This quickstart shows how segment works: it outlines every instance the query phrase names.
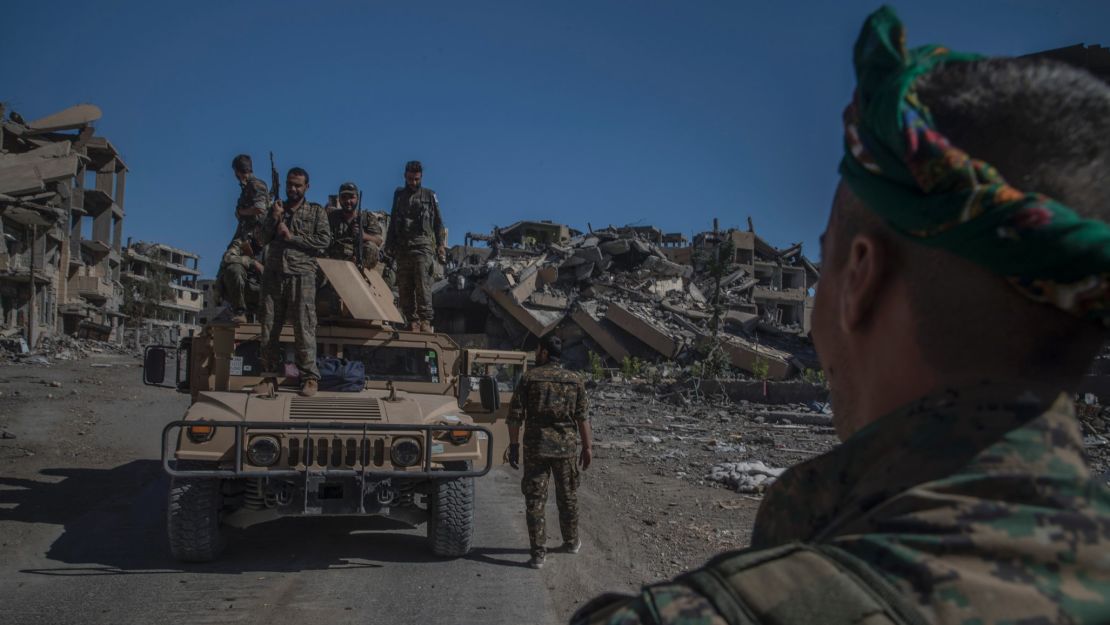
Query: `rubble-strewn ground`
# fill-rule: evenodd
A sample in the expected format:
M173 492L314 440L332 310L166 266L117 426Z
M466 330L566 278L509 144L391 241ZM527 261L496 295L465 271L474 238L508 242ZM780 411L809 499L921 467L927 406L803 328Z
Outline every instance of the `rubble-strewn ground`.
M780 470L830 449L836 442L822 404L768 405L699 398L647 383L605 382L590 390L596 444L595 465L583 474L581 496L583 552L573 558L555 553L541 572L521 568L528 554L518 473L502 466L483 479L479 492L479 532L474 553L463 561L447 562L426 557L421 531L378 525L366 520L283 520L237 534L225 560L212 565L184 566L169 559L164 533L165 479L158 464L155 441L162 424L180 415L188 396L141 385L137 358L100 343L77 342L57 348L87 353L82 360L56 360L44 351L43 360L0 361L0 464L0 602L12 607L22 623L83 622L172 622L186 612L260 623L292 615L327 614L331 622L357 622L369 612L441 586L462 584L473 595L465 605L484 622L564 622L586 600L604 591L633 591L642 584L680 574L724 550L746 547L759 503L759 492L741 493L708 477L717 468L757 465ZM1080 402L1081 418L1095 469L1102 475L1110 469L1110 409ZM549 545L559 541L554 500L548 504ZM437 622L474 622L438 614ZM521 621L520 609L536 616ZM509 606L504 595L517 596Z

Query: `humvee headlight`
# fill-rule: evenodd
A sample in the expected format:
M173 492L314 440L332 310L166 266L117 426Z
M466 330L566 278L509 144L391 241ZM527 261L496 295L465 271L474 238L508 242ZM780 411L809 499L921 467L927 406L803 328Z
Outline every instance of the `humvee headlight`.
M281 448L278 440L272 436L256 436L251 439L247 449L247 457L249 462L256 466L268 467L276 464L280 457Z
M211 425L191 425L186 428L186 434L190 441L194 443L201 443L209 441L213 438L215 431L215 427Z
M406 467L413 466L419 463L421 459L421 450L420 446L415 440L405 438L395 441L391 448L391 458L394 465L401 467Z

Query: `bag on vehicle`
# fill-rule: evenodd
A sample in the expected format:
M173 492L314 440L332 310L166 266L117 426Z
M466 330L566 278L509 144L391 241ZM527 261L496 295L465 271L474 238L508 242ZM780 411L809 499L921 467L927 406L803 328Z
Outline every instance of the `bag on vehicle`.
M365 370L363 362L356 360L351 361L334 357L322 357L317 359L317 364L320 372L319 391L358 392L364 389L365 381Z

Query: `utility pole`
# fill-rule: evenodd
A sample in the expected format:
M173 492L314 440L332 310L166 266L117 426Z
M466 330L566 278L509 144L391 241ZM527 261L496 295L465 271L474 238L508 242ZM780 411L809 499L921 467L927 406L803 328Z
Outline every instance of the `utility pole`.
M29 286L28 321L27 331L29 347L33 351L35 347L36 311L36 291L34 270L35 268L35 247L37 236L37 225L31 225L30 235L31 239L30 244L30 261L28 270Z

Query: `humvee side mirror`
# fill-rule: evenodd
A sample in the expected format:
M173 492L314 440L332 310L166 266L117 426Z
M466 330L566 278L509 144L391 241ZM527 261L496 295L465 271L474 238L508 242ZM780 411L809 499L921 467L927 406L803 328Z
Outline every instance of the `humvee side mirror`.
M464 409L469 397L472 387L472 378L469 376L461 376L458 378L457 399L458 406L460 410Z
M165 365L167 354L166 349L160 346L149 346L144 350L143 369L143 382L147 385L162 385L165 379Z
M489 411L496 411L500 406L500 396L496 380L491 376L484 376L479 379L479 392L483 408Z

